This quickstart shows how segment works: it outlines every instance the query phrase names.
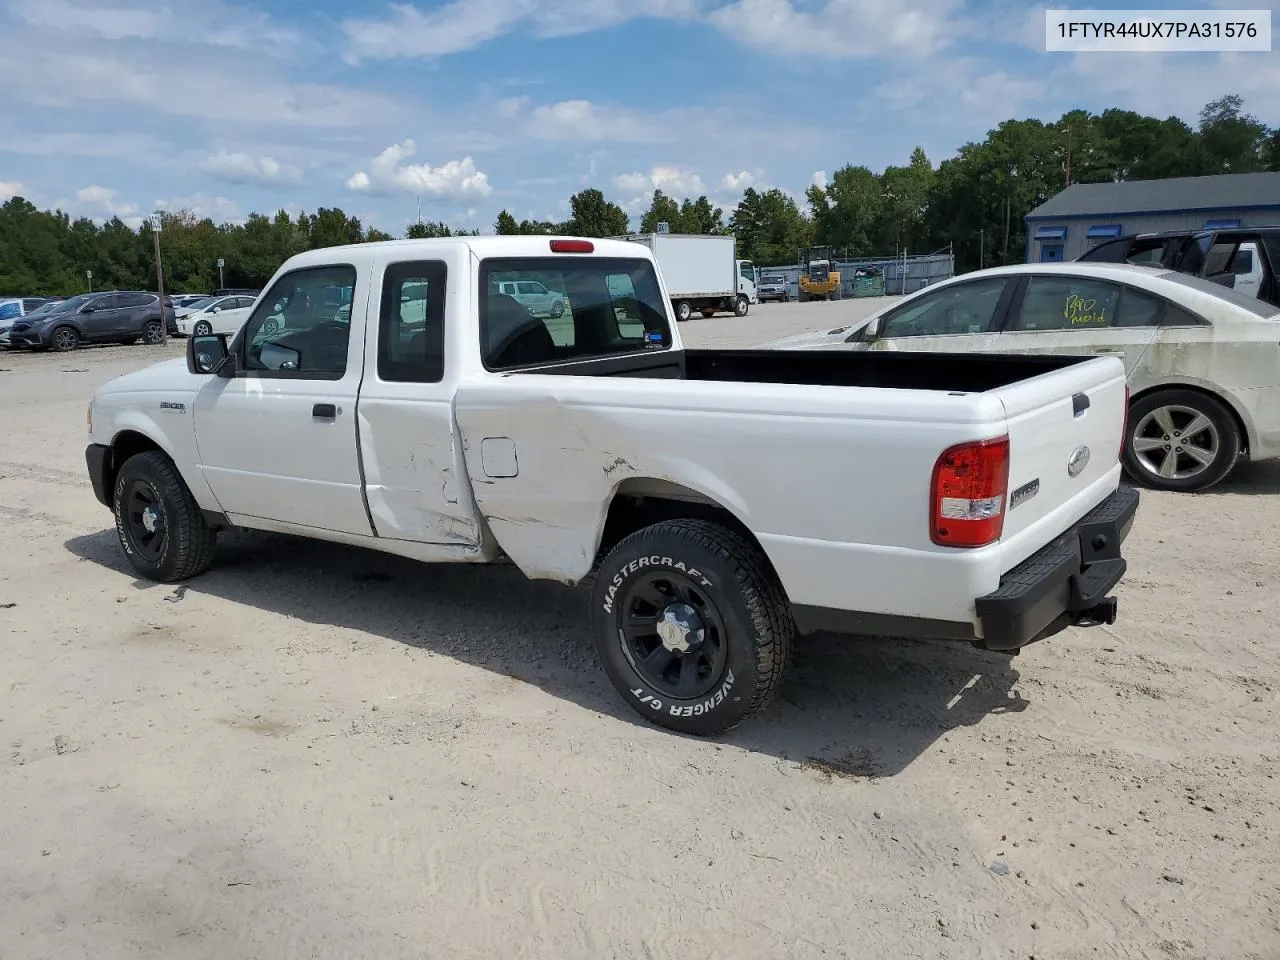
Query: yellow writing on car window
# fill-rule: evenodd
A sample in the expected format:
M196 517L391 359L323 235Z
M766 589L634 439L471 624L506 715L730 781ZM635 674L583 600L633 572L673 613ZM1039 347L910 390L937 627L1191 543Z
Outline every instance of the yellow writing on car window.
M1064 307L1064 317L1070 325L1100 325L1106 323L1105 308L1097 308L1097 299L1091 299L1087 300L1075 294L1071 294L1066 299Z

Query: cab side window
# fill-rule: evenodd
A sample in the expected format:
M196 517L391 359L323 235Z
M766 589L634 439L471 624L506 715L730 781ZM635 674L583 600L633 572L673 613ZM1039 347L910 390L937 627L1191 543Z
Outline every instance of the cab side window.
M379 379L390 382L438 382L443 379L444 367L446 264L440 261L415 261L389 264L383 276L379 318L377 369Z
M250 375L339 380L346 374L350 339L350 312L335 313L330 302L334 289L345 292L348 302L357 280L355 268L346 264L299 269L283 276L267 291L244 325L242 337L242 370Z

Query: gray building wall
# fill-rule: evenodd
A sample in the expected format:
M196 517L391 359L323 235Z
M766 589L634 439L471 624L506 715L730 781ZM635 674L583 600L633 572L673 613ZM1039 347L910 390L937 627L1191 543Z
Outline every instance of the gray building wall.
M1238 221L1241 227L1280 226L1280 205L1185 212L1169 212L1118 214L1079 214L1055 217L1026 217L1027 245L1025 253L1027 262L1040 262L1045 258L1047 246L1062 245L1062 261L1072 261L1097 244L1121 235L1179 230L1201 230L1220 221ZM1119 227L1119 231L1108 236L1089 237L1090 228ZM1037 235L1046 229L1066 231L1064 238L1037 239Z

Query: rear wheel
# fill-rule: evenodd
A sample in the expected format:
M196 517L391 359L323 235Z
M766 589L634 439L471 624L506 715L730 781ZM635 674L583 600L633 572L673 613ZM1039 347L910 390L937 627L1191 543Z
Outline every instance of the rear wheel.
M171 582L189 578L207 570L213 561L217 532L205 522L199 508L174 464L162 452L150 451L130 457L120 468L114 487L113 508L119 541L132 567L144 578L162 582Z
M687 734L714 735L733 728L763 709L774 698L797 631L782 587L760 549L724 526L701 520L673 520L647 527L623 539L602 561L592 589L591 621L600 659L614 687L633 710L652 723Z
M692 314L692 307L690 303L686 301L680 301L676 307L676 312L677 320L681 322L688 321Z
M51 339L51 346L54 351L65 352L76 349L80 342L80 337L74 328L67 326L61 326L54 330Z
M1227 476L1239 459L1241 440L1239 428L1232 413L1217 399L1193 390L1173 389L1158 391L1140 398L1131 404L1122 460L1127 471L1135 480L1154 489L1189 492L1207 489Z
M164 329L162 323L158 320L149 320L144 324L142 332L142 338L144 342L150 345L158 345L164 341Z

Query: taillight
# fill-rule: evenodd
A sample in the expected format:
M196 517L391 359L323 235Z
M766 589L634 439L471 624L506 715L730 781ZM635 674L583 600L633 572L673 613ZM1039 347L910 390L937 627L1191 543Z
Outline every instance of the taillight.
M594 245L592 241L574 239L566 240L554 239L550 241L550 248L552 252L565 253L585 253L589 254L594 252Z
M998 541L1002 535L1008 479L1010 452L1008 435L997 438L960 444L943 451L936 462L932 475L930 531L934 544L968 548L984 546Z

